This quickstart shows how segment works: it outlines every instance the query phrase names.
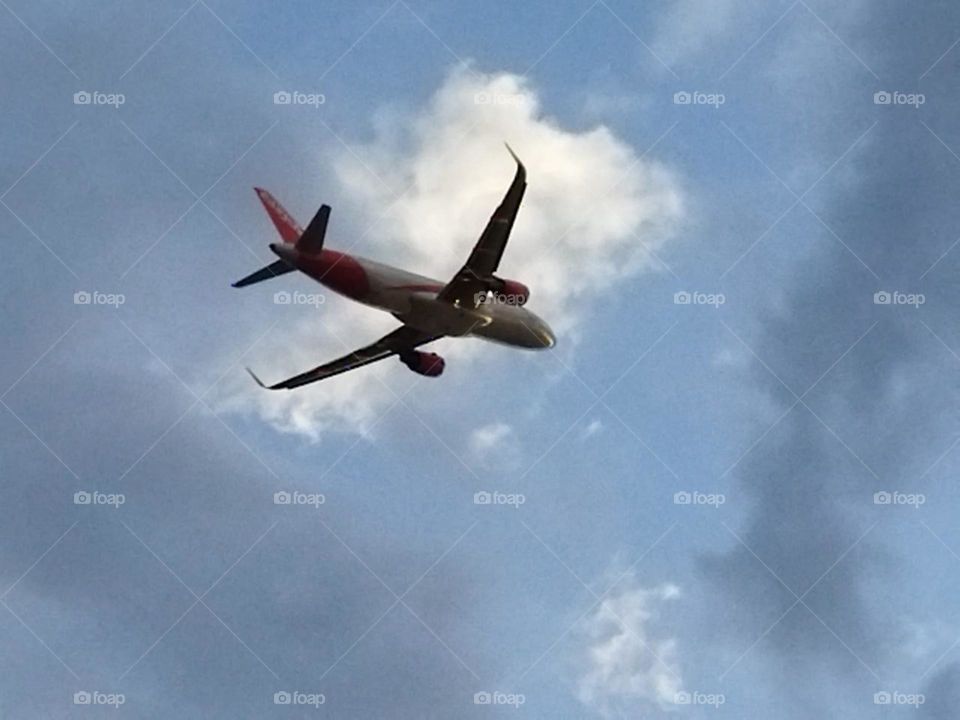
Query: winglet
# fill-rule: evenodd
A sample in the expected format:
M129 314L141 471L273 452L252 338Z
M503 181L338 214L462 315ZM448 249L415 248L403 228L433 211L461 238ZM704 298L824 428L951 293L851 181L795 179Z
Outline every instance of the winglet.
M245 368L250 375L260 387L265 389L269 389L253 372L249 367Z
M525 169L522 162L515 153L512 149L508 143L504 142L505 146L512 157L521 168Z
M509 145L505 141L505 145L508 151L517 164L517 169L515 177L515 182L520 181L525 188L526 180L526 168L522 162Z

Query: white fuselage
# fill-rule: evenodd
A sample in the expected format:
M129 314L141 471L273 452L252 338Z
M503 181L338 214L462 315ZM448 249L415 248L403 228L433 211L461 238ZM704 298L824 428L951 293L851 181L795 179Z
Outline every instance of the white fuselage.
M536 349L553 347L556 338L546 322L524 307L490 301L481 303L477 308L459 306L436 299L444 286L442 282L367 259L325 249L317 255L305 255L288 245L271 245L271 249L285 260L325 286L354 300L390 313L406 324L431 334L455 336L475 336L521 348Z

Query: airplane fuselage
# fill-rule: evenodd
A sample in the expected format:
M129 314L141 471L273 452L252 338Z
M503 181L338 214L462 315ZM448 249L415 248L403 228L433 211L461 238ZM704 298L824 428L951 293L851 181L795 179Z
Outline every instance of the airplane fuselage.
M520 348L533 349L551 348L555 343L555 336L546 322L524 307L488 299L477 307L463 307L438 300L437 296L444 286L442 282L368 259L328 249L312 254L305 253L288 244L270 244L271 250L285 261L326 287L353 300L390 313L402 322L426 333L453 336L474 336Z

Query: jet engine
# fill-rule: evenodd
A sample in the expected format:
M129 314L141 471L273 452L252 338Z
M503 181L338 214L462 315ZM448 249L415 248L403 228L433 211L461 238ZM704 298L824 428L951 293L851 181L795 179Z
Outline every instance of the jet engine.
M435 353L427 353L414 350L407 353L404 353L399 356L400 360L411 370L421 375L432 377L440 376L443 372L445 367L445 362L443 358Z
M506 304L520 306L524 305L530 297L530 289L524 284L514 280L506 279L494 278L494 282L491 286L494 301Z

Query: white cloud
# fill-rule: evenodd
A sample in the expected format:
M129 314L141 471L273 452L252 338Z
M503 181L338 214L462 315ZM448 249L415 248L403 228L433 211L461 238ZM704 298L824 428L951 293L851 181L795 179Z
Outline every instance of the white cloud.
M641 704L662 708L673 707L678 692L682 689L675 639L664 637L656 626L661 605L679 595L678 587L668 584L649 589L641 587L632 575L623 580L623 589L605 599L602 604L584 620L583 634L587 640L586 667L579 680L578 695L581 702L604 715L614 714L616 708Z
M498 469L502 470L517 469L522 465L523 456L520 440L515 427L502 421L495 421L476 428L469 434L468 445L471 455L475 462L485 469Z
M582 439L586 439L595 435L603 430L603 424L601 420L594 418L582 432Z
M334 169L338 182L367 216L379 219L364 242L374 244L377 259L446 281L464 261L512 178L514 166L502 143L508 141L527 166L529 185L500 272L532 287L530 308L545 317L559 334L561 346L572 347L582 323L597 302L627 279L658 267L643 245L656 253L671 236L682 211L681 195L670 172L656 161L638 157L634 149L603 126L579 133L567 131L541 110L538 96L526 80L508 73L479 75L463 67L452 72L424 109L411 119L391 115L377 124L374 142L344 154ZM372 375L383 370L370 369L325 381L322 388L271 394L245 392L235 406L255 409L277 428L316 437L330 426L363 433L395 399ZM324 317L285 331L283 346L292 349L279 368L274 354L255 365L271 367L271 379L318 365L317 348L355 349L333 342L318 342L318 334L327 333L355 347L374 340L395 325L393 319L366 308L349 308L350 301L334 297L325 307ZM447 340L439 347L445 356L463 364L476 356L480 342ZM407 191L398 199L388 188ZM478 97L496 100L477 104Z
M512 429L510 425L502 422L495 422L476 429L471 435L470 440L470 447L475 453L482 454L495 449L502 444L502 442L512 435Z

